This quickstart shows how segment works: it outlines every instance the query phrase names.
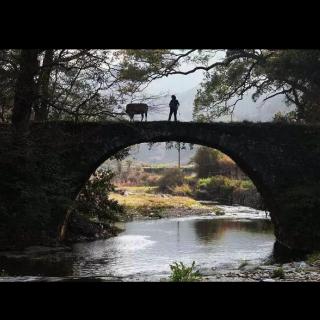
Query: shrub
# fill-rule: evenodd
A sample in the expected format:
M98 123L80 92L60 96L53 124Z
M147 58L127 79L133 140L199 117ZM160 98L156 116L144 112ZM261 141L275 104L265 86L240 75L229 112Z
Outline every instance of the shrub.
M187 174L184 178L185 182L192 188L195 188L196 185L198 180L196 176L188 175Z
M271 277L273 278L277 278L284 279L285 277L284 271L282 267L278 267L280 268L275 269L273 272Z
M180 185L178 185L173 188L171 193L175 195L183 196L187 196L192 195L192 190L190 186L187 184L185 183L179 186Z
M235 188L233 180L227 178L222 176L214 176L212 177L203 179L199 179L199 180L196 187L196 192L198 196L204 191L208 194L210 198L215 197L219 200L223 202L232 203L232 194Z
M174 282L188 282L199 281L203 278L202 277L198 270L195 270L195 261L193 261L192 265L189 267L185 266L182 262L175 262L171 265L170 266L171 271L170 280Z
M90 179L81 191L75 203L74 208L76 212L81 214L90 218L96 218L100 221L117 221L119 213L123 212L123 207L119 205L117 201L108 198L109 193L114 190L114 185L110 182L114 175L112 171L108 170L98 170Z
M320 253L318 252L317 252L307 255L307 263L312 265L313 264L320 264Z
M159 191L163 191L169 192L176 186L183 185L184 183L184 176L180 169L176 168L169 168L171 169L167 169L163 176L158 180Z
M159 175L149 174L145 173L142 178L141 181L142 184L148 186L156 186L158 184L158 180L159 180L161 176Z
M216 207L214 207L213 210L215 214L215 215L220 216L225 215L225 211L223 209Z
M255 189L255 187L252 181L250 180L239 180L241 181L240 184L239 184L242 189Z
M7 272L4 270L0 270L0 277L4 277L9 276Z
M208 178L199 179L196 185L195 190L195 194L197 198L200 198L210 200L214 199L222 203L229 204L238 203L236 204L248 205L256 207L256 208L261 207L261 199L259 194L257 190L251 180L238 180L219 175Z

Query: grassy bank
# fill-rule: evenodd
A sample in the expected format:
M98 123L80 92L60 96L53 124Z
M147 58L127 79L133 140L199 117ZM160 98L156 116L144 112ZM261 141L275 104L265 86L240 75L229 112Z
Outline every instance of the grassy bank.
M206 213L218 211L219 209L213 206L207 206L203 205L196 200L188 196L177 196L169 194L158 193L158 187L128 186L122 186L118 188L117 192L110 193L110 199L118 201L119 204L124 206L127 215L136 216L136 215L147 216L157 215L160 217L165 216L182 215L187 215L199 213Z

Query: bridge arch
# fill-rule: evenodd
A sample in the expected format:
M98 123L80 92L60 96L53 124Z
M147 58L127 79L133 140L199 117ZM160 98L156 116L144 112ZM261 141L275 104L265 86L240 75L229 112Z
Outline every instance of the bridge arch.
M264 185L263 178L248 159L245 150L239 152L239 148L234 148L228 137L221 135L215 135L215 139L209 134L204 131L199 134L190 130L177 130L172 133L165 130L152 130L146 130L145 125L140 125L143 129L143 133L137 131L137 124L131 125L130 123L129 127L133 128L133 134L129 134L123 139L116 138L111 147L109 144L103 145L101 149L101 153L88 169L82 180L78 186L76 193L77 194L85 184L93 173L108 159L113 156L118 152L128 147L144 143L156 142L164 142L173 141L187 143L209 147L220 151L230 157L236 164L253 182L259 192L264 199L270 199L270 194L268 191L268 187ZM174 124L169 124L169 128L175 129Z
M253 182L262 196L275 226L275 235L279 243L289 248L308 251L320 250L320 126L271 123L224 123L160 122L135 123L115 122L88 123L59 122L35 123L31 125L28 140L28 154L23 163L25 170L15 166L17 151L21 147L17 144L14 149L8 137L11 128L2 128L0 151L0 169L7 180L0 181L2 201L2 209L12 213L12 204L20 216L35 217L34 225L37 221L35 211L40 215L44 212L50 216L48 224L43 226L57 231L63 221L68 208L90 176L106 159L127 146L148 142L176 141L202 145L220 150L234 160ZM21 194L20 184L32 191L32 196L25 193L27 200L20 196L12 200L12 194ZM10 185L14 190L17 179L20 183L15 191L5 192L8 180L13 179ZM14 161L9 161L10 155Z

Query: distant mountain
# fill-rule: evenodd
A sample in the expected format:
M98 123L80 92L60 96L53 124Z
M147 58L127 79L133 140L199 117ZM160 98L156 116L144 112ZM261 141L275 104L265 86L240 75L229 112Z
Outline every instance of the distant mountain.
M256 102L252 102L251 94L247 94L242 101L239 101L235 109L233 121L241 121L245 120L255 122L265 122L272 121L274 115L278 112L286 113L292 110L294 108L286 106L284 101L284 97L280 95L270 99L263 102L263 96Z
M159 143L152 145L151 150L148 144L141 144L136 146L131 150L130 157L134 160L141 162L148 163L167 163L169 164L178 163L178 150L174 148L170 149L166 149L165 143ZM194 146L192 150L190 149L189 144L185 144L185 149L180 149L180 158L181 164L187 164L196 151L197 146Z

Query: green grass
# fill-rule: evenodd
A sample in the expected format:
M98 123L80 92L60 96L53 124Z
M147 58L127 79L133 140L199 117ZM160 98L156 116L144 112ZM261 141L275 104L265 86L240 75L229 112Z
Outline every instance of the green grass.
M284 279L285 277L284 271L282 267L278 267L280 268L275 269L273 272L271 277L273 278L277 278Z
M186 196L167 196L163 197L157 194L141 193L130 194L126 196L115 193L110 193L110 199L116 200L119 204L124 206L127 210L132 211L137 211L142 213L146 213L154 211L159 211L167 209L178 208L204 208L198 201Z
M314 264L319 264L320 262L320 252L315 252L313 253L308 255L307 258L307 263L311 265Z
M209 190L214 188L235 189L244 189L246 190L255 188L253 182L250 180L242 180L232 179L224 176L218 175L217 176L213 176L208 178L203 178L199 179L197 185L197 189L205 188Z
M203 278L202 277L198 270L195 269L195 261L193 261L192 265L189 267L184 265L183 262L175 262L171 265L170 266L171 271L170 280L173 282L192 282L199 281Z

